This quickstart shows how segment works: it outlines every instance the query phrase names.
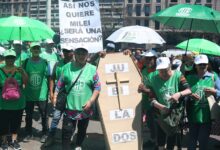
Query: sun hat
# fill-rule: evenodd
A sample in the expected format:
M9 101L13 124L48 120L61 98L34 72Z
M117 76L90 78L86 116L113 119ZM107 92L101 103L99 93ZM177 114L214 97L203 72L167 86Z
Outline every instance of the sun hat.
M156 64L156 68L157 70L161 69L165 69L169 67L170 67L170 59L167 57L159 57L158 59L157 57Z
M208 62L208 57L205 55L204 55L200 54L202 55L197 55L194 60L194 62L196 65L199 64L208 64L209 60Z

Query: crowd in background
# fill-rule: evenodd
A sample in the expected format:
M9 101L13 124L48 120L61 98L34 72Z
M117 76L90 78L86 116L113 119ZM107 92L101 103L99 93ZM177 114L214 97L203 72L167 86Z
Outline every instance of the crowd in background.
M9 146L16 150L22 149L18 141L18 131L20 130L23 113L25 116L25 131L23 141L29 141L33 139L33 128L32 124L34 107L37 106L42 120L42 135L40 140L45 146L49 146L54 142L57 126L63 114L64 117L62 127L62 147L66 150L70 149L71 138L77 126L77 139L75 145L75 150L80 150L85 137L90 117L93 115L93 106L101 89L99 77L95 66L100 58L111 52L118 52L113 43L108 43L104 51L89 56L87 48L78 48L74 50L67 45L61 45L62 49L54 44L53 40L46 40L42 43L34 42L29 42L13 41L12 47L6 47L7 50L0 49L0 91L3 92L3 88L8 77L14 77L18 83L21 95L17 100L6 101L1 95L0 100L0 114L1 122L0 126L1 146L2 150L7 150ZM127 47L123 52L133 56L134 60L142 74L143 81L137 89L142 95L143 124L147 124L150 132L150 138L143 146L151 144L160 150L164 149L173 150L175 145L181 150L181 140L178 135L179 131L183 129L182 121L187 119L187 128L189 128L189 140L187 146L189 150L194 150L198 145L200 150L207 149L207 142L211 133L213 121L210 114L208 99L212 96L218 101L220 94L220 82L219 78L220 68L220 58L203 54L172 55L168 57L164 54L151 49L145 50L141 48L132 49ZM66 110L62 110L56 109L57 95L63 88L71 91L67 98ZM54 108L53 116L50 127L48 123L48 103L51 103ZM72 87L71 86L75 79L77 84ZM173 119L170 114L175 114ZM171 123L174 125L169 129ZM77 98L77 102L72 100Z

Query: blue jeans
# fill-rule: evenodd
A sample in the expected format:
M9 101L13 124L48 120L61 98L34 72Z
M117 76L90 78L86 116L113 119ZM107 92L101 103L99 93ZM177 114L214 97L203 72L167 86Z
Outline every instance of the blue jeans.
M189 126L189 135L188 150L196 150L197 141L199 141L199 150L205 150L207 149L208 141L211 129L211 123L191 123Z
M55 109L53 113L53 116L51 124L49 131L49 135L52 136L54 136L56 132L57 127L60 120L63 112L59 111L61 110Z

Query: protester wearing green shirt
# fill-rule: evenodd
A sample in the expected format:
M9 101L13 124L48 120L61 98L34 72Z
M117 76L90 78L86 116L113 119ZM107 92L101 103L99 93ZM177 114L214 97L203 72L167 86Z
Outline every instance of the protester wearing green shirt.
M22 66L23 62L28 58L29 58L28 54L24 51L22 49L22 43L23 45L22 41L14 40L13 42L13 46L12 51L13 49L16 53L16 57L15 64L17 66Z
M148 75L156 70L156 61L157 55L156 51L155 51L151 49L141 54L144 60L144 67L141 72L142 73L143 83L140 84L138 88L138 91L142 93L142 103L143 119L143 123L147 123L147 125L150 130L150 137L146 143L143 143L144 148L146 146L152 145L156 146L156 125L154 111L150 105L150 103L148 95L150 91L150 89L146 87L148 87Z
M219 86L219 78L212 73L211 73L207 71L208 67L208 59L206 55L199 55L195 57L194 62L196 70L196 73L187 76L187 80L189 83L191 87L192 93L187 110L188 110L187 115L188 113L189 127L189 136L188 149L192 150L196 150L197 144L197 140L199 143L199 148L200 150L204 150L208 149L207 147L208 139L210 134L211 128L211 123L210 110L207 98L208 96L212 95L218 98L220 95L220 90L215 88Z
M31 140L32 134L32 117L35 104L39 107L39 111L41 115L42 123L42 133L41 142L45 142L46 136L48 129L48 122L47 111L48 99L47 101L48 95L48 83L50 68L46 60L43 59L39 56L40 52L40 44L35 42L34 41L31 45L30 49L31 49L32 56L31 58L26 60L24 63L23 67L27 73L29 77L27 85L25 89L26 99L27 99L26 108L26 119L25 117L26 124L25 128L26 132L26 136L24 140L27 141Z
M160 118L165 114L166 114L170 111L171 111L173 104L178 103L179 103L179 99L183 96L185 96L191 94L191 89L190 91L189 86L181 72L171 70L171 66L170 61L168 57L158 57L156 63L156 68L158 71L158 73L154 73L150 74L148 79L149 83L149 87L151 88L152 92L150 95L151 103L151 105L159 111L158 117ZM174 147L175 142L176 138L176 133L175 133L171 135L167 134L167 132L160 123L160 121L158 118L158 143L159 149L164 149L165 144L167 144L167 149L173 149Z
M0 92L2 93L3 89L5 83L7 78L11 77L15 79L17 82L19 86L20 96L18 99L7 99L7 100L3 98L3 97L1 93L0 102L0 116L1 120L0 127L0 134L3 138L2 146L1 144L2 149L8 149L8 145L6 136L11 134L12 141L13 142L9 145L15 149L21 149L19 143L18 145L17 136L18 130L20 129L22 118L23 111L25 107L25 98L23 89L23 85L26 85L27 81L27 75L24 70L20 67L16 67L14 64L16 58L16 54L15 51L11 50L7 50L4 52L5 62L5 66L0 69Z
M86 131L89 122L89 118L92 114L92 106L95 101L96 100L101 89L99 77L96 71L96 67L88 63L87 62L88 54L88 50L84 48L77 48L75 51L75 62L71 62L67 64L63 67L63 71L60 79L59 79L54 97L56 102L56 96L60 89L65 87L67 91L70 87L72 83L79 75L79 77L76 83L72 88L70 92L67 97L66 110L65 108L62 130L62 149L72 149L70 145L72 134L75 130L78 125L78 131L76 141L76 149L80 149L83 141L86 135Z
M56 61L57 63L60 59L59 55L55 52L54 43L52 39L48 39L46 40L45 51L43 51L40 55L40 57L46 60L47 60L48 64L49 64L51 69L50 72L51 70L50 74L51 76L55 63L56 65Z
M61 74L63 70L63 66L68 63L72 61L73 61L73 54L74 56L73 48L66 44L62 44L62 47L61 47L64 57L65 58L56 63L53 69L52 75L50 79L50 96L51 102L53 105L54 106L56 105L56 101L53 101L54 91L54 87L56 86L56 82L58 81L61 76ZM49 135L44 146L48 146L52 144L54 140L54 138L58 124L63 112L62 112L54 107L53 117L51 123L51 125L49 131Z

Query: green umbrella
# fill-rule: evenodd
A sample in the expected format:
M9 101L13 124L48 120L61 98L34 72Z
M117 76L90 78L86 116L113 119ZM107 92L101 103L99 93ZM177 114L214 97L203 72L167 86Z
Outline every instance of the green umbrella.
M205 39L194 38L194 39L187 40L180 43L176 46L177 48L184 49L184 51L187 47L187 42L188 44L188 50L194 52L200 53L213 55L220 56L220 46L218 45L217 44Z
M0 19L0 39L3 40L19 40L34 41L38 41L44 39L52 39L53 35L55 34L54 31L41 21L33 19L27 17L23 17L11 16L9 17Z
M220 33L220 12L212 9L208 7L200 5L184 4L178 4L163 10L151 16L152 19L157 21L165 25L176 28L176 29L191 30L198 30L208 32L216 33Z

